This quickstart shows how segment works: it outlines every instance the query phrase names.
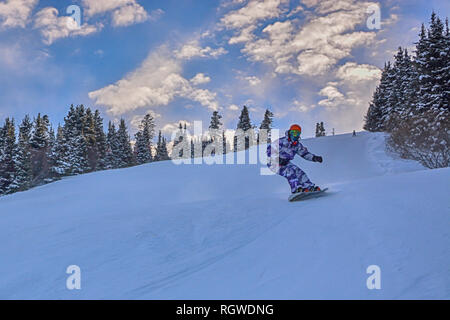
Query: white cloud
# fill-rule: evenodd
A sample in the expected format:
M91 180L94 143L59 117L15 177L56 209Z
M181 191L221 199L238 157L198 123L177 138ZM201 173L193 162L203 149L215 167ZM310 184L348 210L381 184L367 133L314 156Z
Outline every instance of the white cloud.
M344 95L332 84L328 84L327 86L322 89L319 93L320 95L328 97L326 99L320 100L318 104L322 106L331 107L335 106L339 104L343 101L344 101Z
M164 125L161 131L164 133L171 135L174 132L178 130L179 130L179 126L180 122L183 128L185 124L187 129L192 125L189 121L185 120L181 120L176 122L170 123L166 123L168 124Z
M105 13L131 4L131 5L137 2L134 0L83 0L83 6L85 9L86 15L89 17L99 14Z
M357 83L361 81L374 81L379 80L381 74L381 70L375 66L364 64L358 64L354 62L348 62L342 66L338 69L336 74L339 79L352 83Z
M51 7L47 7L38 12L35 17L34 28L39 30L44 39L43 41L48 45L52 44L57 39L76 36L85 36L97 32L103 28L103 24L91 25L84 23L81 27L71 16L58 16L58 9Z
M155 21L165 12L161 9L153 10L150 14L135 0L83 0L83 5L86 11L86 15L88 18L99 14L103 14L111 12L113 26L118 27L127 26L149 20Z
M243 43L251 41L254 37L253 33L256 28L256 26L255 25L251 25L242 29L238 34L234 36L229 39L228 44L232 44Z
M211 78L202 73L198 73L191 79L190 80L191 83L195 85L197 85L207 83L211 81Z
M261 83L261 81L258 77L254 76L249 76L245 77L245 80L247 80L251 86L256 86Z
M127 26L138 23L146 21L148 19L148 15L145 9L138 4L134 3L129 5L124 6L114 11L112 17L113 25L117 27L118 26Z
M216 58L228 52L223 48L212 49L212 48L208 46L204 48L200 46L198 41L194 40L182 46L181 50L175 50L174 52L175 56L179 59L189 60L196 57L203 58Z
M292 104L294 105L288 109L291 111L306 112L316 107L316 105L314 104L308 105L300 101L296 100L294 100Z
M236 111L240 109L236 104L233 104L229 106L228 109L232 111Z
M227 28L237 30L236 35L229 40L229 44L244 43L242 50L252 61L260 61L273 66L276 73L290 73L313 76L325 74L343 58L350 56L353 49L359 46L373 43L377 33L370 31L356 31L357 25L364 25L367 18L366 9L373 2L366 2L351 0L341 0L303 1L303 4L312 9L305 23L301 24L295 20L277 21L265 27L260 35L255 35L257 21L269 18L277 18L284 13L281 5L284 1L259 1L253 0L241 9L233 11L222 18L221 24Z
M103 88L89 93L89 97L98 105L102 105L107 107L109 114L118 115L144 107L166 106L178 97L189 99L195 101L212 110L217 110L219 106L216 100L216 94L208 90L196 88L192 83L181 75L182 69L180 61L173 58L168 50L164 48L161 48L155 52L151 53L138 69L132 72L114 84L109 85Z
M160 9L155 9L157 10L152 10L148 15L148 19L152 21L155 21L159 19L165 12L164 10Z
M29 21L30 16L33 9L37 4L39 0L7 0L0 3L0 27L5 28L11 28L18 27L25 28L25 27Z
M256 24L258 21L279 17L283 11L281 7L282 4L287 4L290 0L250 0L247 5L237 10L234 10L225 15L221 20L221 24L226 28L231 29L240 29L247 26Z
M143 115L135 115L131 118L130 123L133 128L137 130L138 129L140 128L141 123L144 118L146 114L150 114L154 119L162 117L161 116L161 114L157 113L152 110L150 110Z

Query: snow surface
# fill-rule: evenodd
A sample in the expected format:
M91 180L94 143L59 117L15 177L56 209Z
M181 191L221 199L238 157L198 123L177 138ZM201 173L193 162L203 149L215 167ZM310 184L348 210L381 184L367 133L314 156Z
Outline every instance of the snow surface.
M293 203L288 202L289 188L283 177L260 175L260 165L176 165L169 161L72 177L25 192L0 198L0 299L7 299L328 299L419 299L450 299L450 168L427 170L415 162L399 159L385 153L385 135L361 132L354 138L349 134L302 140L312 153L324 156L324 164L312 163L299 158L295 160L317 185L331 187L324 197ZM68 265L78 265L81 269L81 290L67 290L66 284ZM381 290L369 290L366 286L368 265L378 265L381 269Z

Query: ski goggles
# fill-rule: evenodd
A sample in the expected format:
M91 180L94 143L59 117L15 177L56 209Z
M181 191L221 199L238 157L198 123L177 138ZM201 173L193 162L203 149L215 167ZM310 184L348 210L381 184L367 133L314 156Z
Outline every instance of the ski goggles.
M289 133L292 138L299 138L301 133L299 130L290 130Z

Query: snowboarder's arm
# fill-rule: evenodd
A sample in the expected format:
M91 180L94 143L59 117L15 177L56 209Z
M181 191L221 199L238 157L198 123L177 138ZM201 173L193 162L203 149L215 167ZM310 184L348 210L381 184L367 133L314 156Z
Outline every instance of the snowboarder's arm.
M302 145L300 145L300 147L298 149L297 154L305 159L309 161L314 161L315 155L311 153L307 150L307 148Z

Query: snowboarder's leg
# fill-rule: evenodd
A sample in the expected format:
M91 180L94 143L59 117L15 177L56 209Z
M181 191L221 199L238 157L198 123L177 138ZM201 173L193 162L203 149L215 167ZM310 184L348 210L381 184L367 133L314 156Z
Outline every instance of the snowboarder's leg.
M314 184L310 181L305 172L295 165L291 163L290 163L285 166L281 167L278 173L279 174L287 179L291 187L291 192L296 192L299 187L305 188L309 188L314 186Z

